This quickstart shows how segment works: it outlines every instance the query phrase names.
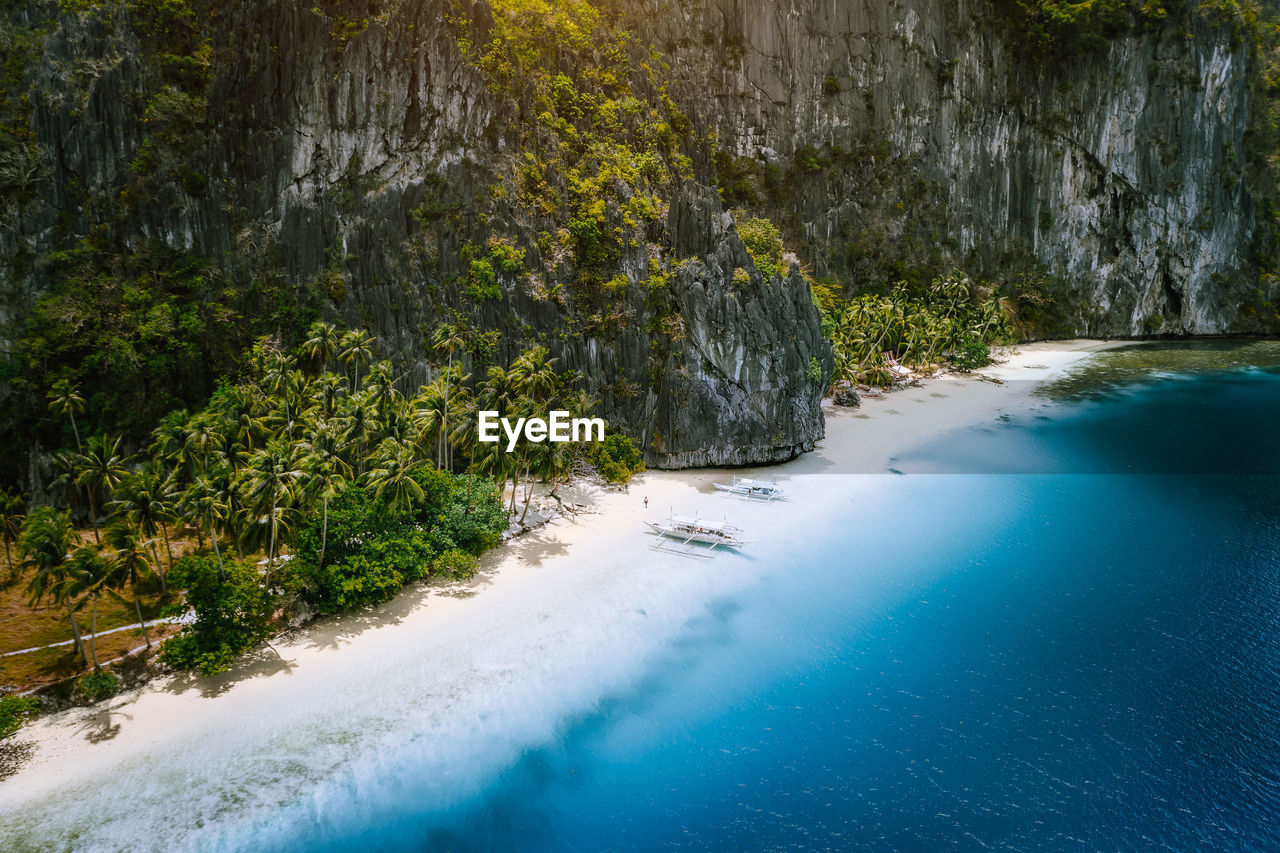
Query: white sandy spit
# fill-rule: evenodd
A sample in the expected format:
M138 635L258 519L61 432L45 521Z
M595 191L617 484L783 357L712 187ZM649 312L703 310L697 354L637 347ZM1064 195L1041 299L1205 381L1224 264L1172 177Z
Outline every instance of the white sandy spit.
M785 465L743 474L782 482L798 499L775 505L748 504L716 493L710 484L729 475L715 471L646 473L623 492L573 492L589 508L574 519L560 519L486 557L479 580L467 585L412 590L375 611L325 620L276 641L231 672L208 679L169 677L105 703L40 718L17 737L32 753L24 768L0 783L0 835L7 849L154 850L268 849L285 846L300 828L318 838L343 831L342 819L367 820L378 802L402 801L401 780L413 768L422 800L437 804L468 796L531 745L553 739L564 724L636 680L688 622L706 611L707 603L758 582L762 561L731 554L700 561L650 549L655 540L640 523L675 511L719 518L729 513L755 536L767 528L771 551L805 535L803 525L830 490L874 491L878 478L813 475L882 473L891 457L949 429L980 423L1026 404L1033 382L991 382L969 377L931 380L848 410L828 409L827 438L817 451ZM983 374L1003 380L1045 380L1107 345L1081 341L1030 345ZM332 807L335 802L363 804L364 811Z

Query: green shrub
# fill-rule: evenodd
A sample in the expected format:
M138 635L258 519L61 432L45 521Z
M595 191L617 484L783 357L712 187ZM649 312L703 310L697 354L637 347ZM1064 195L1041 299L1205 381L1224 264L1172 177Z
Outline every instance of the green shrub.
M756 267L768 280L784 274L783 257L784 246L779 229L767 219L747 216L741 211L735 211L735 219L739 236Z
M517 248L509 241L494 237L488 243L490 261L495 268L506 275L518 275L524 271L525 250Z
M391 599L404 587L405 577L390 561L370 558L364 554L356 554L338 562L329 562L316 574L317 588L315 598L321 612L334 613L380 603Z
M809 145L804 145L796 151L794 157L795 166L802 173L812 173L820 171L825 167L824 159L816 147Z
M840 94L841 86L838 78L833 75L829 75L823 80L822 93L825 97L833 97Z
M76 696L84 702L91 703L113 696L118 692L120 685L120 679L114 674L105 670L100 670L85 674L76 680L74 691Z
M597 444L591 454L591 459L600 474L607 482L618 484L627 482L632 476L645 470L642 455L628 436L618 433L614 433L607 436L604 442Z
M822 366L816 357L812 357L806 371L806 380L810 383L816 385L821 383L822 379Z
M599 223L595 220L578 218L568 221L565 227L574 238L577 262L580 266L590 268L602 266L607 261L607 253L604 245Z
M477 556L455 548L450 548L436 557L431 566L431 574L460 579L474 576L478 563Z
M215 557L188 556L177 562L169 575L169 586L186 591L186 607L195 612L196 622L165 642L161 649L160 660L169 666L180 669L196 669L206 675L226 670L236 657L265 639L271 628L272 604L271 597L261 584L256 567L237 561L226 561L225 566L226 580L222 579Z
M28 721L37 715L39 706L37 700L33 697L8 694L0 697L0 739L7 738L16 732Z
M507 515L493 483L456 476L427 465L413 474L425 497L395 514L357 484L347 483L329 502L327 540L321 515L311 515L297 533L297 557L281 571L283 586L323 613L336 613L389 600L409 581L421 579L446 567L449 572L465 570L466 561L460 554L473 557L496 544L507 525ZM323 567L319 557L324 544Z
M967 371L987 366L991 363L991 354L990 347L980 340L972 339L961 344L951 356L951 362L958 370Z
M474 301L496 300L501 298L501 293L493 267L487 258L482 258L469 261L464 282L466 292Z

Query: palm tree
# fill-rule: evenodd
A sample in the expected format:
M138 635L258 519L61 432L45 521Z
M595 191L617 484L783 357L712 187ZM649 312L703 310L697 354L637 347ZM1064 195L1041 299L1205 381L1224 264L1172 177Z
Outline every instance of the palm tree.
M96 643L98 604L100 597L120 581L122 574L120 569L104 558L99 545L81 545L73 554L68 564L72 579L68 590L69 596L80 595L85 596L77 607L82 606L85 599L91 603L91 630L89 635L91 654L95 671L102 669L96 651Z
M412 507L414 501L425 501L425 492L412 475L424 464L416 460L412 448L388 438L378 447L373 468L366 474L366 482L375 498L382 502L394 515Z
M508 376L514 387L537 403L545 403L552 400L560 385L560 378L555 369L556 360L549 357L549 352L545 347L536 346L521 354L512 364Z
M95 498L109 497L126 473L120 447L122 441L119 437L111 439L104 435L88 439L86 451L78 458L80 472L76 479L77 484L85 488L89 500L91 520L94 529L95 541L100 544L98 526L97 507L99 503Z
M335 415L339 401L347 389L345 377L333 375L326 375L312 386L315 403L308 411L313 413L318 412L322 418L331 418Z
M151 648L149 633L140 606L138 591L138 585L152 572L153 568L146 551L146 542L140 538L135 530L126 524L115 523L107 527L106 536L108 544L114 551L113 566L123 580L128 583L132 594L134 608L139 622L142 626L147 648Z
M62 498L64 502L68 504L73 514L77 514L79 509L80 491L76 483L80 470L79 454L68 451L58 451L52 455L52 467L54 475L49 484L50 491Z
M338 454L338 439L336 430L328 423L322 422L317 425L310 441L302 445L303 463L306 473L308 491L318 492L322 503L322 540L319 558L319 568L323 568L327 541L328 504L330 500L351 475L351 468Z
M168 522L174 519L174 501L176 489L172 476L167 476L154 464L150 464L123 479L117 492L118 497L108 505L113 513L122 516L137 533L150 541L161 582L161 595L167 597L167 574L155 550L155 536L161 535L165 544L168 568L172 570L173 556L167 529Z
M335 325L320 321L316 321L309 329L308 338L301 346L301 353L314 361L319 361L322 366L322 374L327 375L328 363L338 350L341 340Z
M273 441L249 459L246 467L247 481L247 496L255 510L267 513L270 527L270 542L268 552L268 569L265 583L269 586L275 558L281 512L286 509L293 496L293 488L304 473L297 467L293 452L280 442Z
M73 633L74 648L84 664L85 657L80 631L75 618L70 595L72 578L67 566L67 553L72 544L73 530L68 513L57 511L50 507L38 507L32 510L22 528L18 543L19 551L25 558L24 565L34 569L35 573L27 587L31 605L36 607L47 595L56 603L65 604Z
M354 456L357 471L363 474L368 455L370 440L376 433L372 407L367 401L365 395L358 395L347 408L345 420L346 428L343 439L349 450Z
M193 521L198 530L208 529L218 563L221 580L226 581L225 567L221 556L218 531L230 514L230 506L223 485L209 477L199 477L184 493L181 500L181 506L188 518Z
M211 460L221 449L225 441L220 424L207 414L203 413L191 421L185 444L185 454L193 464L195 474L203 474L207 469Z
M359 371L361 363L367 363L372 357L372 339L367 332L360 330L353 330L344 334L340 342L339 358L355 371L352 385L353 391L358 392L360 388L359 379Z
M150 448L153 457L171 467L175 468L185 463L188 446L190 414L186 409L173 411L166 415L152 433Z
M4 541L5 554L10 576L10 581L16 580L17 574L17 569L11 550L11 543L16 542L20 533L25 516L25 500L21 495L6 491L0 491L0 537Z
M453 354L466 346L460 326L454 324L442 323L435 331L433 338L433 348L436 354L446 353L448 360L446 370L444 374L445 380L442 398L443 404L443 411L441 419L441 432L443 436L446 432L449 421L449 400L450 394L449 383L453 370ZM446 466L452 467L452 458L445 461Z
M85 400L80 396L78 386L74 384L67 378L63 378L54 383L47 395L50 409L57 415L67 415L70 421L76 441L77 452L82 452L81 444L77 426L75 420L75 412L84 412Z
M448 377L442 374L434 382L422 386L412 403L413 422L417 430L419 444L435 441L436 447L435 459L438 467L446 467L444 448L447 438L448 398Z

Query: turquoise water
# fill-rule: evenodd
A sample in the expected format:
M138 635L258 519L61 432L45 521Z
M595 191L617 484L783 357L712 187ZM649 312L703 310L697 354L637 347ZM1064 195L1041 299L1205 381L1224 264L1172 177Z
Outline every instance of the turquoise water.
M894 461L902 475L845 478L828 488L805 536L761 543L744 559L764 569L760 583L711 603L627 689L601 697L590 712L558 722L554 737L530 747L478 790L439 808L416 792L439 784L430 765L403 767L375 810L334 797L324 828L297 826L296 849L470 850L729 849L1279 849L1280 840L1280 374L1270 369L1147 376L949 436Z

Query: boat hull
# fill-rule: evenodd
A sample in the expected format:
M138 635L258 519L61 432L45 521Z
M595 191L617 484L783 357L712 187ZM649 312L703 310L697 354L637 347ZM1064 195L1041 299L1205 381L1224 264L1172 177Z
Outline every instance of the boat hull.
M766 501L781 500L783 497L781 490L775 490L767 492L736 486L718 483L713 483L714 487L718 490L726 493L744 497L749 499Z
M646 521L644 523L659 535L684 542L695 542L714 546L735 547L742 545L744 541L735 537L718 535L714 533L701 533Z

